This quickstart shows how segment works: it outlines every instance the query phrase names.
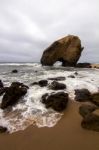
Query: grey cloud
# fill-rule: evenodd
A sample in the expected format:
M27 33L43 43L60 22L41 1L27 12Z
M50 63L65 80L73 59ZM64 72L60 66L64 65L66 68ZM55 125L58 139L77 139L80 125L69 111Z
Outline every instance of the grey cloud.
M50 45L53 41L57 39L65 36L69 34L73 34L78 35L81 39L82 40L82 44L85 48L85 49L80 60L83 61L90 61L94 62L99 60L99 43L98 41L99 37L99 33L98 29L99 25L99 20L98 9L99 1L97 0L61 0L16 0L0 0L0 62L5 61L23 61L23 62L27 61L31 62L35 61L39 61L42 53L45 48Z

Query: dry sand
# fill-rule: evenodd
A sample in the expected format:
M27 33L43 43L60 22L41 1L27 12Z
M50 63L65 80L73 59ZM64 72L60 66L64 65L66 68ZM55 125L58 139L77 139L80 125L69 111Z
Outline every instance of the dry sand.
M8 135L9 134L1 134L0 137L0 150L99 150L99 133L82 129L80 124L82 119L78 112L79 104L74 102L70 102L65 114L56 126L52 128L41 128L39 129L35 127L31 126L24 131L23 131Z

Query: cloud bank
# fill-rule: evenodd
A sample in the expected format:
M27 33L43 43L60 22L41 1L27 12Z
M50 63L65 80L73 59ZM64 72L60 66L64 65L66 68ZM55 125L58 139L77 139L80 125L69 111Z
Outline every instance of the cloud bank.
M42 54L43 50L47 47L54 41L69 34L73 34L79 36L82 42L82 44L85 48L83 52L82 56L80 60L81 61L99 62L99 29L98 31L99 25L99 15L98 11L99 1L97 0L41 0L0 0L0 62L39 62Z

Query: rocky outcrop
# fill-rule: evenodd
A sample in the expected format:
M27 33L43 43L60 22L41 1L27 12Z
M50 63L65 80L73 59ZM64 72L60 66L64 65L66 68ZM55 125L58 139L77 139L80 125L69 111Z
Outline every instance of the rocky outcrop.
M91 95L91 93L87 90L89 89L75 89L75 100L81 102L91 101L92 100Z
M42 98L41 102L45 104L46 108L50 108L54 109L54 110L59 112L64 111L67 105L68 101L68 94L63 92L57 92L59 93L50 94L52 95L44 94L42 97Z
M81 105L79 108L79 112L81 116L85 118L87 116L97 109L97 107L93 105L85 104Z
M8 107L8 106L12 106L13 105L17 102L18 102L19 99L27 93L27 91L28 87L22 83L18 82L13 82L10 87L6 90L2 100L1 107L1 109L4 109Z
M99 92L95 93L91 95L91 100L95 105L99 106Z
M91 130L99 132L99 115L96 115L92 113L92 114L87 115L83 120L82 119L81 125L84 129Z
M45 65L52 66L55 62L59 61L63 63L61 64L64 66L75 66L81 55L81 53L83 49L82 45L81 47L81 42L79 38L79 37L71 35L69 35L55 42L44 51L41 59L41 64L47 66Z
M82 128L89 130L91 130L99 132L99 112L98 114L94 112L98 109L99 109L99 108L93 105L82 105L81 107L80 105L79 111L80 115L84 118L83 119L81 123Z
M66 89L66 85L62 83L56 82L58 81L53 81L49 86L50 89L55 90L62 90Z

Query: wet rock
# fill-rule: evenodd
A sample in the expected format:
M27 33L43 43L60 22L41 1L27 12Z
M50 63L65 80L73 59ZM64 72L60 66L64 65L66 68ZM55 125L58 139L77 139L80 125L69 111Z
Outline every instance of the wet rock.
M76 75L78 75L78 72L73 73Z
M65 110L68 102L68 94L63 92L59 92L57 93L52 94L54 93L50 94L52 95L44 94L42 97L42 98L41 102L45 104L46 108L51 108L55 110L56 111L60 112Z
M0 133L4 133L7 132L7 128L2 126L0 126Z
M84 102L92 100L91 99L91 93L86 89L76 89L75 92L75 100L80 102Z
M27 92L28 87L22 83L18 82L13 82L11 85L6 91L3 97L1 105L1 109L4 109L8 107L9 106L11 106L17 103L21 97L25 95Z
M58 61L62 62L62 66L75 66L81 55L81 53L83 49L82 45L81 47L81 42L79 38L79 37L73 35L69 35L61 39L56 41L44 51L41 59L41 64L47 66L51 66Z
M92 114L87 115L83 120L82 119L81 125L84 129L91 130L99 132L99 115L96 115L92 113Z
M66 80L66 78L61 76L60 77L50 78L48 78L48 80L61 81Z
M35 85L39 85L40 87L44 87L48 85L48 81L46 80L41 80L37 82L33 82L31 85L31 86Z
M86 116L90 114L98 108L94 105L93 105L84 104L79 107L79 112L81 116L85 118Z
M8 87L2 87L4 88L0 88L0 96L1 96L7 91Z
M3 88L3 83L0 79L0 88Z
M99 109L97 106L93 105L87 105L83 104L83 105L79 107L79 111L80 115L84 118L83 119L81 123L81 126L85 129L91 130L99 132L99 115L95 114L95 112L98 108Z
M48 85L48 81L46 80L41 80L38 82L39 86L43 87Z
M99 106L99 92L97 93L95 93L91 95L91 101L98 106Z
M75 76L73 75L69 75L68 78L75 78Z
M12 69L12 73L18 73L18 70L14 69L13 71Z
M55 90L62 90L66 89L66 85L62 83L56 82L58 81L53 81L49 86L50 89Z
M75 65L77 66L75 67L82 68L91 68L91 64L89 63L79 63Z

